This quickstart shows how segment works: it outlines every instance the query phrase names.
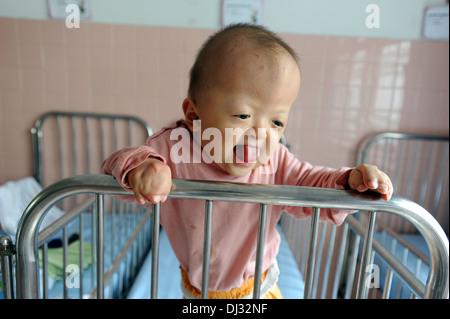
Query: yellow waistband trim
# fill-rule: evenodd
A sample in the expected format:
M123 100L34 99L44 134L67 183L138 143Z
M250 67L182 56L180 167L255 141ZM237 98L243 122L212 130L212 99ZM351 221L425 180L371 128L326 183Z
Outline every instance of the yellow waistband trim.
M254 282L254 278L252 277L246 281L243 285L237 288L234 288L228 291L208 291L208 299L240 299L251 294L253 292ZM181 273L182 279L183 284L187 291L189 291L194 297L199 298L201 297L201 293L200 289L196 288L197 287L192 286L189 280L187 272L180 266ZM263 282L266 276L267 270L262 275L261 282Z

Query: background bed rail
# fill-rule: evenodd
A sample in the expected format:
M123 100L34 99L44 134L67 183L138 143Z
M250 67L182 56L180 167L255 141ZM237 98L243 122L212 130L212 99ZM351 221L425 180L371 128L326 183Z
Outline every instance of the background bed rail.
M373 237L375 216L379 212L383 212L404 218L414 225L426 240L430 250L430 267L426 282L423 286L413 279L408 283L419 298L448 298L449 254L448 239L438 222L422 207L406 199L396 196L390 202L385 202L375 195L363 195L352 192L328 189L266 185L249 185L226 183L174 180L175 188L169 197L205 200L205 231L203 279L202 288L202 297L206 297L205 293L208 282L208 273L210 242L210 223L213 217L213 201L230 201L260 203L260 222L258 231L255 275L261 274L261 260L264 247L265 222L267 205L314 207L314 212L310 222L308 245L308 253L306 262L304 298L311 298L314 282L320 208L345 209L367 211L367 221L360 265L355 275L358 279L356 298L366 298L366 266L370 264L372 247L381 246ZM17 235L16 252L17 256L16 277L23 280L17 280L17 297L22 298L39 298L39 267L37 246L38 242L37 230L48 209L61 199L71 195L86 193L95 193L99 240L97 242L97 258L101 264L103 251L101 237L104 233L102 222L104 214L103 197L107 195L131 195L123 190L113 177L102 175L75 176L57 182L43 190L28 207L21 220ZM158 271L159 204L154 206L152 240L152 255L151 296L156 298ZM103 297L104 271L97 271L97 297ZM255 298L258 298L260 280L255 280ZM389 261L389 252L385 252L385 258ZM398 270L401 271L401 265L396 265ZM340 278L341 274L333 275Z
M394 186L395 194L409 199L419 204L432 214L440 223L447 235L449 234L449 136L387 132L383 132L369 137L363 141L358 151L357 165L364 163L368 163L376 165L390 176ZM404 233L415 231L403 221L391 217L389 220L380 221L396 231Z
M45 113L36 121L35 126L31 129L33 153L34 176L42 186L46 186L58 180L71 176L87 174L97 174L104 159L114 151L126 146L143 144L147 138L153 134L152 127L139 117L127 115L99 113L53 111Z
M31 191L48 186L61 179L76 175L100 173L100 168L104 159L115 150L131 145L142 145L153 132L149 124L135 116L116 114L53 111L45 113L38 119L31 130L33 163L34 169L33 177L41 185L32 182L32 177L22 181L20 185L27 191L26 196L22 196L20 205L25 207L32 199ZM85 273L85 278L95 277L96 269L89 266L96 264L95 251L96 239L93 235L96 222L95 217L95 195L82 195L69 197L59 202L49 214L45 224L62 214L65 216L49 227L41 227L38 239L40 254L51 257L42 258L43 285L40 294L45 298L85 298L90 294L82 295L82 291L86 292L95 285L93 280L80 281L80 295L60 283L62 275L52 270L64 268L69 264L75 250L87 252L81 258L80 274ZM108 232L105 236L105 268L110 270L105 279L109 281L109 295L120 299L126 295L150 246L150 222L146 222L151 211L130 203L124 204L114 199L109 198L104 202L107 212L105 221ZM9 294L0 275L0 298ZM15 265L15 256L11 255L11 262ZM63 260L53 258L63 254ZM5 248L2 253L6 254L10 249ZM5 237L6 243L1 247L9 247ZM14 242L15 229L11 236ZM137 228L143 232L136 234Z
M440 224L448 236L449 228L449 136L390 132L384 132L369 136L361 142L358 152L357 165L364 163L370 163L376 165L390 176L393 182L395 194L409 199L419 204L432 214ZM426 244L416 228L406 220L392 215L377 216L375 227L377 239L403 262L415 276L424 278L426 269L429 263ZM384 285L384 293L389 292L396 298L407 293L390 273L391 269L384 267L381 262L380 272L391 278ZM376 253L374 260L379 263L380 256ZM392 289L387 289L390 285Z

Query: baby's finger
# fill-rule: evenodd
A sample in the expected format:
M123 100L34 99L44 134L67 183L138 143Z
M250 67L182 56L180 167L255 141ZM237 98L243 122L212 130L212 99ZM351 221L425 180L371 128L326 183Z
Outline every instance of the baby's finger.
M360 192L364 192L364 191L368 190L368 186L367 188L364 184L362 173L359 170L355 169L351 172L348 182L351 189L356 190Z
M382 194L382 198L386 201L388 201L392 198L392 194L390 193L386 193L388 194Z
M376 191L381 194L383 199L387 201L391 199L393 192L393 186L391 181L387 175L383 172L379 170L376 166L370 165L361 165L356 169L361 172L364 183L368 188Z
M135 197L138 203L142 205L144 205L146 201L145 197L143 196L138 192L134 191Z
M155 195L150 197L152 203L156 204L157 203L162 202L162 203L166 201L167 197L168 196Z
M153 203L157 203L161 200L160 196L154 196L150 195L144 190L137 189L133 189L134 194L136 199L139 204L143 205L147 202Z
M386 186L380 184L378 179L379 175L379 170L375 167L377 166L368 165L364 165L364 164L357 167L357 171L361 172L363 183L368 189L378 190L378 187L382 189Z

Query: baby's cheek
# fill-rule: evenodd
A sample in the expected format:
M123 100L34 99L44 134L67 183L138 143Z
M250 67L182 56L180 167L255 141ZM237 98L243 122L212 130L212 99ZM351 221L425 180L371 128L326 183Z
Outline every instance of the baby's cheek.
M266 155L269 156L273 155L277 147L282 135L282 133L279 133L278 129L271 128L269 132L269 134L266 140Z

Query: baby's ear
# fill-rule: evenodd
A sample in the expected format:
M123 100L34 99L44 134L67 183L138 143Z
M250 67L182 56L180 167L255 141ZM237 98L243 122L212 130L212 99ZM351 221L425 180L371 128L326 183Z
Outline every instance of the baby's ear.
M183 111L185 116L185 119L192 132L193 129L193 124L194 120L198 120L199 118L196 105L194 101L190 98L189 97L184 99L182 106Z

